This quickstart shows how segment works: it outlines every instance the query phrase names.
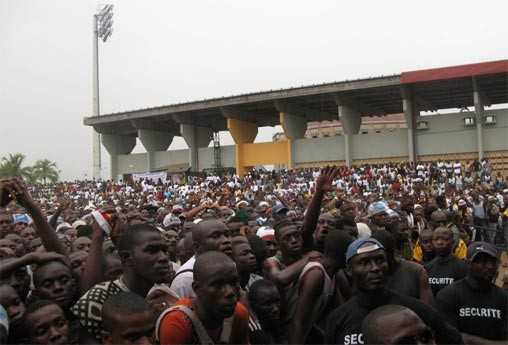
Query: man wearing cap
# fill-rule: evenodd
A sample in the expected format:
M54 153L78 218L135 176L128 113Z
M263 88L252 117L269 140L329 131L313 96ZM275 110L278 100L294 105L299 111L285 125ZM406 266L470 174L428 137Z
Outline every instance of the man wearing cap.
M367 212L368 212L369 223L368 225L372 232L379 230L385 229L385 228L390 210L386 203L383 201L377 201L368 206Z
M508 338L508 320L507 315L508 295L505 291L493 284L494 279L499 263L496 246L486 242L474 242L468 247L467 260L469 267L469 272L466 278L456 282L440 291L437 296L437 307L451 324L458 328L463 334L464 342L472 344L483 343L496 344L505 343Z
M278 250L278 246L275 237L275 231L274 229L267 226L262 226L257 230L256 235L262 239L265 244L267 257L271 257L276 255Z
M28 215L24 214L14 214L13 216L14 220L13 225L14 223L14 231L19 234L20 234L22 230L26 228L30 222L31 221Z
M341 344L348 345L363 344L362 323L369 312L381 306L391 304L405 306L417 314L423 322L436 332L436 340L438 344L463 344L461 334L450 325L434 310L420 301L411 297L403 296L386 289L386 276L388 269L388 265L384 248L376 239L369 238L367 239L359 239L350 244L346 253L347 269L352 277L357 290L356 294L348 301L332 312L328 318L325 343L330 344Z

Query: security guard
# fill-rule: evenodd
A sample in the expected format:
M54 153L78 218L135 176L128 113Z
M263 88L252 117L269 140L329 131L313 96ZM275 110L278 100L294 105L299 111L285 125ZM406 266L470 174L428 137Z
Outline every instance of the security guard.
M488 341L499 341L506 344L508 337L508 320L507 316L508 300L508 293L492 283L496 273L499 263L497 250L495 246L486 242L474 242L468 247L467 261L469 265L469 272L467 277L441 290L437 296L437 307L448 320L462 332L465 343L484 343Z
M457 258L452 254L453 246L453 235L451 229L444 227L439 227L434 230L432 242L436 257L432 260L424 265L424 266L427 271L431 288L434 296L443 288L465 277L467 273L467 266L465 262Z

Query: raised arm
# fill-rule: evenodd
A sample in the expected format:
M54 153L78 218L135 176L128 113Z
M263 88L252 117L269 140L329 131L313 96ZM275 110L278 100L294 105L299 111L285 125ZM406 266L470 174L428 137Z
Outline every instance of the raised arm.
M34 222L36 230L46 251L51 252L55 252L63 255L67 255L67 249L58 238L54 229L49 224L40 209L34 201L29 193L23 180L19 178L14 178L5 183L5 187L14 197L19 204L26 209L27 213L31 216Z
M322 200L326 192L330 191L334 188L332 184L339 172L338 168L334 167L327 167L322 169L320 174L315 183L315 191L309 204L304 218L302 235L303 239L303 247L308 250L313 248L313 234L316 228L321 208Z

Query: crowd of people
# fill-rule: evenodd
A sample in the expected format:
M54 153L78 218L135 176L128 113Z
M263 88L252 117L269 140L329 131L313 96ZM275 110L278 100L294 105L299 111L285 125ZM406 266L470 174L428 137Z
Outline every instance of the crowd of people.
M466 163L444 161L374 165L274 171L251 170L246 176L193 174L179 180L74 181L43 185L27 185L19 178L0 180L0 344L443 344L506 344L508 340L508 265L501 260L508 247L508 178L493 173L489 160Z

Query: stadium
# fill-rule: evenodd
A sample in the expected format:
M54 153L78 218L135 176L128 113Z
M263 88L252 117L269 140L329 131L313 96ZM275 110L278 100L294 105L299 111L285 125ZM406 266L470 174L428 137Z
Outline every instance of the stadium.
M111 176L116 179L128 174L152 172L202 171L208 169L235 168L238 175L243 176L250 167L272 165L289 169L330 165L346 165L375 164L384 162L454 160L465 162L476 159L489 158L495 171L508 172L508 109L504 107L508 101L508 59L464 65L404 72L394 75L344 81L261 92L106 114L99 117L86 117L83 123L101 134L103 144L111 158ZM254 143L259 127L281 125L285 133L275 136L273 142ZM328 136L308 135L313 126L334 123L338 122L340 129ZM190 149L167 151L175 136L182 136ZM219 131L229 131L236 144L231 146L220 145ZM398 116L406 123L400 126L383 126L383 119ZM138 137L147 153L131 154ZM372 125L366 131L361 125L376 117L381 126ZM100 163L94 158L95 169Z

